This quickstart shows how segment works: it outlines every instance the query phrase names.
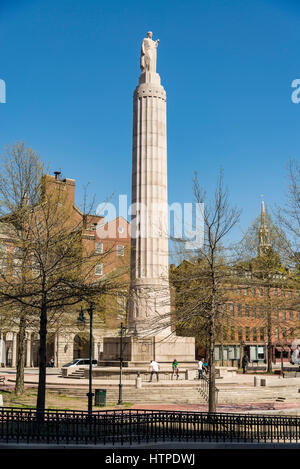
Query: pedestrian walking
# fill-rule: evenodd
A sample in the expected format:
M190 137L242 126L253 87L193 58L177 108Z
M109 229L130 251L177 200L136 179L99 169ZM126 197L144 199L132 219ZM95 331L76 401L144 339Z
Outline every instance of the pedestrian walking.
M202 358L202 359L198 361L198 379L201 379L202 378L203 370L204 358Z
M179 377L179 372L178 363L176 359L174 359L172 363L172 381L175 374L176 376L177 381Z
M159 363L153 360L151 360L150 363L151 374L150 375L150 383L152 380L153 375L155 372L156 376L158 382L159 380Z
M243 374L247 373L246 372L247 367L249 362L248 358L246 354L245 353L242 359L242 364Z

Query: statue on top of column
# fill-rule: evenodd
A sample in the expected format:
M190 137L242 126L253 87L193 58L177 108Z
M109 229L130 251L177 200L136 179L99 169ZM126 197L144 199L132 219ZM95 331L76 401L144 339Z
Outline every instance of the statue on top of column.
M152 72L156 73L157 48L159 43L159 39L155 41L152 40L152 32L148 32L147 34L147 38L144 38L142 43L141 52L140 62L140 66L142 73L145 72Z

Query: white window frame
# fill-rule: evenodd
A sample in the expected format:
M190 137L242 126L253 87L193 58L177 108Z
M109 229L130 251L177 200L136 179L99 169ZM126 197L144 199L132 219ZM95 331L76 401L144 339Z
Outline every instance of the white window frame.
M103 254L103 242L96 242L95 251L98 254Z
M102 276L103 274L103 265L101 262L99 265L98 263L95 267L95 275L98 276ZM99 274L98 269L102 271Z
M118 257L123 257L124 255L124 245L117 245L117 249L116 252ZM122 249L119 249L120 248Z

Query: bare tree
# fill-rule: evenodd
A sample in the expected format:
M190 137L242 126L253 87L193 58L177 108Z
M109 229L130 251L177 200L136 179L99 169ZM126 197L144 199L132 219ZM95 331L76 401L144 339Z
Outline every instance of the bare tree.
M230 257L228 250L225 246L228 241L227 236L239 220L240 212L236 207L230 208L228 191L224 187L223 174L221 170L212 200L207 200L206 193L201 187L196 173L193 182L193 189L196 203L203 204L203 211L204 245L198 248L193 259L187 263L187 268L176 268L171 276L176 292L175 310L172 316L172 321L185 330L191 328L208 336L208 358L210 371L209 376L209 412L216 412L215 382L216 378L215 367L215 344L218 325L224 314L227 297L225 286L225 282L229 274Z
M300 167L299 163L295 160L290 160L287 165L288 175L288 188L285 206L281 208L277 206L277 212L276 212L278 219L283 227L287 230L291 237L292 244L291 244L294 248L294 252L298 252L300 245Z
M26 253L20 247L28 242L28 233L27 226L30 207L36 204L40 196L41 188L40 184L44 171L43 164L38 155L30 148L26 148L23 142L14 145L8 146L2 157L0 168L0 227L2 240L0 258L1 265L0 280L4 287L7 283L7 279L15 276L18 268L18 273L23 272L22 265L27 262ZM7 302L2 302L2 308L6 309L5 317L10 326L18 326L17 343L17 367L15 392L22 395L24 388L25 333L32 319L25 305ZM13 218L15 223L10 223Z
M103 264L110 255L112 248L100 254L88 243L90 230L94 227L97 217L78 212L78 216L74 217L73 202L69 195L64 181L58 181L43 174L41 178L32 179L32 197L24 190L23 203L14 206L15 178L6 179L4 186L7 191L6 201L13 197L3 221L15 232L12 241L14 255L6 274L2 276L0 284L0 296L4 307L13 306L22 312L21 316L26 321L22 328L26 327L27 318L38 321L40 341L39 354L39 380L37 402L37 409L42 415L45 407L47 330L50 318L54 320L63 315L72 313L74 305L84 302L99 302L103 295L116 294L119 289L124 290L124 269L120 268L96 279L95 271L99 263ZM27 175L28 167L26 158L22 159L25 149L22 143L22 151L19 156L19 146L13 148L19 158L12 154L13 162L17 162L21 180ZM12 187L8 192L9 182Z

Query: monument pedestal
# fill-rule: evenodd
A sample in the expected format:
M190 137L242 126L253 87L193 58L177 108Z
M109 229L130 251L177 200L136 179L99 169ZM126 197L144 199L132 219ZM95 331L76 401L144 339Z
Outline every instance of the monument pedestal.
M165 362L169 367L175 358L180 364L195 363L195 341L194 337L169 336L160 336L141 337L128 336L123 337L123 359L125 366L132 366L149 365L150 359L159 362L162 366ZM103 360L99 365L106 366L119 366L120 354L120 338L115 337L104 338L103 351Z

